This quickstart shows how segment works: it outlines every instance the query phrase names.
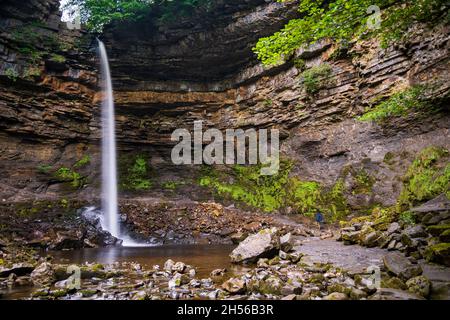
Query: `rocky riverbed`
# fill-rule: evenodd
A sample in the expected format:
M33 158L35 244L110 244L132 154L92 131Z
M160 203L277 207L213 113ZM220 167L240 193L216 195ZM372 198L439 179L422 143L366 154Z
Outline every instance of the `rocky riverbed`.
M18 264L0 270L0 292L14 292L13 288L22 288L22 295L6 295L2 298L79 300L77 299L146 300L173 299L243 299L262 300L273 299L296 300L354 300L367 299L371 300L386 299L449 299L450 269L445 267L406 257L401 252L389 252L385 249L367 248L356 245L349 246L329 238L330 231L323 231L316 236L298 236L276 228L268 228L249 236L236 247L228 249L223 255L230 254L229 263L220 268L208 271L186 263L169 259L159 264L149 265L131 261L119 261L106 264L94 263L71 264L32 254L27 257L35 262Z

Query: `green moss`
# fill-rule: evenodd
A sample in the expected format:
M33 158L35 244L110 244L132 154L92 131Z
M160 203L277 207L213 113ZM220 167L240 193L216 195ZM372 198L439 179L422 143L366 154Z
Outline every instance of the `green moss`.
M44 164L45 165L40 165L36 168L39 173L44 174L48 174L52 169L52 165L48 165Z
M430 103L425 97L425 86L414 86L394 94L384 101L377 105L373 108L366 111L366 113L356 119L363 121L372 121L380 123L392 117L406 116L412 111L417 111L426 109L430 109L432 105Z
M427 232L434 236L438 236L440 235L445 231L450 230L450 224L445 224L441 225L435 225L427 227Z
M268 99L264 100L264 106L269 107L271 107L273 105L273 101L271 99Z
M293 203L292 203L301 214L312 216L318 208L318 204L321 199L321 189L320 185L316 182L308 181L301 181L294 177L290 182L291 184L290 188L292 191L292 197Z
M295 58L293 61L295 67L300 71L304 71L306 67L306 64L304 60L300 58Z
M60 63L64 63L66 62L66 58L64 56L57 54L53 54L50 56L50 60L54 62Z
M400 213L398 220L403 223L408 225L412 225L416 223L415 217L413 213L409 211L405 211Z
M97 295L97 290L83 289L85 290L80 290L80 294L81 293L83 297L91 297L95 295L96 293Z
M375 179L371 176L364 169L360 169L357 173L354 178L356 183L356 185L354 189L353 190L353 194L371 194L372 192L372 188L375 182Z
M324 63L317 66L315 66L309 69L304 71L301 76L303 80L303 85L307 93L312 94L316 93L323 88L331 83L330 78L332 74L332 68L328 63Z
M328 220L335 221L343 217L348 214L347 203L344 194L344 184L342 180L338 180L334 186L327 191L318 183L314 181L303 181L295 177L289 177L290 172L293 164L288 160L281 160L278 174L271 176L260 176L261 165L249 166L233 166L230 171L219 171L211 167L205 167L199 180L200 186L207 187L213 190L220 196L240 202L242 202L252 207L258 208L266 212L272 212L281 208L290 207L296 212L304 215L311 216L319 210L326 214Z
M394 163L395 155L395 154L391 152L387 152L384 157L383 160L383 162L389 165L392 165Z
M72 170L72 169L66 167L62 167L56 171L55 176L55 177L61 181L70 183L71 186L75 188L81 188L85 183L85 178L82 176L77 172Z
M122 189L127 190L138 191L147 190L152 187L152 183L149 177L149 172L147 162L143 154L139 154L135 156L130 158L129 157L125 158L125 161L121 161L119 164L121 175L120 179L121 181L120 185ZM128 160L131 159L131 161Z
M167 181L162 184L163 189L175 191L180 185L184 185L185 183L181 181L182 182L176 181Z
M424 255L426 259L426 260L435 262L439 263L443 263L447 262L447 266L448 264L450 253L450 243L439 243L434 245L429 246L425 249L425 253Z
M13 67L9 67L4 71L4 75L8 77L11 81L16 82L20 75L18 71L14 68Z
M449 153L447 149L439 147L428 147L421 151L408 169L404 179L403 189L398 200L398 205L401 212L403 209L431 199L444 192L448 192L450 185L450 164L448 164Z
M87 165L91 162L91 157L89 155L85 155L84 157L83 155L83 158L76 162L73 167L75 168L79 168L83 167Z

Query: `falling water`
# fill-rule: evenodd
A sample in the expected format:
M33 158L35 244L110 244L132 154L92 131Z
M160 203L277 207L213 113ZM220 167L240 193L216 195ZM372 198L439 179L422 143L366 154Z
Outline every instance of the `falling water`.
M152 246L146 243L140 243L136 242L127 235L120 231L120 225L118 209L117 182L117 167L115 127L114 104L112 83L108 58L106 50L103 42L98 39L101 60L102 82L103 90L106 94L102 103L102 209L104 216L100 221L104 230L109 231L114 237L122 239L122 246L128 246L135 247Z
M117 198L117 180L116 149L115 126L114 106L112 82L111 77L107 53L104 45L102 41L98 40L101 61L102 83L105 96L102 103L102 209L104 213L104 228L117 238L120 236L119 225L119 220Z

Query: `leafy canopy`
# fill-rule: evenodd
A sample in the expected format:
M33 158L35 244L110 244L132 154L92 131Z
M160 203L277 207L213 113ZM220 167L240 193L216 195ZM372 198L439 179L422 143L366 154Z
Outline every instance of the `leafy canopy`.
M106 25L114 21L135 21L151 15L156 21L163 22L167 22L176 19L177 17L184 16L191 14L194 9L200 9L209 10L212 0L68 0L62 9L71 12L75 8L79 8L82 22L85 23L88 29L95 32L101 32Z
M381 9L380 24L377 25L375 11L368 10L374 4L374 0L300 0L299 7L301 18L291 20L283 29L271 36L260 39L253 50L265 65L276 65L288 60L299 47L314 43L321 39L328 38L338 42L350 40L355 37L368 36L381 36L384 44L394 41L401 40L412 23L418 21L424 22L449 20L448 10L450 6L447 0L378 0L375 4ZM277 0L284 3L289 0Z

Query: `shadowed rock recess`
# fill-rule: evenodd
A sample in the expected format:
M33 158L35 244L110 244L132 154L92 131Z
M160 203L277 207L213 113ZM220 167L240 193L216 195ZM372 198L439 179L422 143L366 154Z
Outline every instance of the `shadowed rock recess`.
M197 279L189 266L146 270L157 280L158 292L137 290L119 297L110 287L91 283L80 297L87 298L103 293L103 298L228 298L235 295L293 299L449 299L450 233L449 197L450 121L450 27L440 22L430 27L418 23L411 26L406 42L384 48L377 39L355 40L345 48L326 40L298 49L290 60L273 68L261 65L252 49L260 38L274 34L290 20L299 17L298 3L261 0L220 0L210 12L199 11L166 24L156 23L150 18L107 25L100 37L108 52L114 90L118 152L120 211L123 225L135 239L154 244L239 244L231 259L236 263L258 263L249 279L243 273L215 270L209 279ZM0 281L15 272L12 265L1 266L13 254L12 247L63 249L94 248L121 243L101 228L99 215L87 216L80 208L100 205L100 120L101 94L96 36L85 30L69 30L61 20L58 0L1 1L0 6L0 251ZM191 131L197 120L203 121L203 129L280 129L281 165L279 175L268 178L259 177L252 168L238 166L172 165L172 132L183 127ZM402 103L401 93L417 87L413 101L426 100L426 108L413 108L400 116L389 116L381 121L362 121L361 116L383 103L397 106ZM25 251L10 263L27 262L32 266L19 268L21 281L34 283L27 274L43 272L45 281L56 282L60 265L46 265L34 252ZM122 265L120 271L87 264L84 268L107 279L121 272L137 278L137 266ZM365 268L374 265L382 269L382 289L373 289L364 281ZM319 230L312 222L316 210L323 211L327 228ZM34 296L57 297L54 287L46 286ZM294 238L285 251L280 240L288 234ZM346 245L358 245L354 252ZM183 293L180 287L192 288Z

